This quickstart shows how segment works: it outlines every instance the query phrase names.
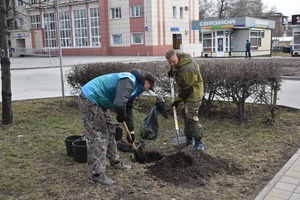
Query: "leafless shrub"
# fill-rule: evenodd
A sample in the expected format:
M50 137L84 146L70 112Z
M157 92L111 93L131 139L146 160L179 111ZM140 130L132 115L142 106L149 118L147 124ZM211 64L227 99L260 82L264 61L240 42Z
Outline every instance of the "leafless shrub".
M198 64L199 62L204 83L205 95L203 99L203 103L200 110L209 113L214 106L214 102L219 100L232 102L236 104L237 108L237 115L240 120L243 120L245 107L245 102L254 103L261 103L270 107L272 118L275 118L275 110L277 97L277 93L280 89L281 84L281 70L282 62L268 59L269 60L251 60L232 59L228 60L207 60L209 61L197 60ZM156 93L162 96L170 96L170 82L167 73L170 68L166 61L157 61L155 62L121 63L94 63L74 66L67 74L66 78L69 85L74 89L73 92L75 94L79 92L82 86L90 80L98 76L109 73L125 71L129 71L135 68L151 72L156 76Z
M163 79L166 73L165 63L161 62L148 62L130 63L110 62L106 62L100 63L101 62L97 63L79 64L72 67L66 74L66 78L67 82L73 90L72 92L74 95L79 93L82 86L92 79L105 74L119 72L128 72L135 68L140 70L152 72L157 78L157 88L160 88L163 83Z
M231 60L227 61L221 60L223 61L214 61L202 65L202 73L204 81L206 98L205 99L210 107L206 107L208 110L212 105L213 100L220 99L234 102L237 106L237 115L242 121L244 112L246 100L249 102L258 103L263 103L267 105L271 105L273 110L275 105L276 107L277 92L280 88L281 76L281 63L277 61L267 60ZM273 113L271 117L274 117Z

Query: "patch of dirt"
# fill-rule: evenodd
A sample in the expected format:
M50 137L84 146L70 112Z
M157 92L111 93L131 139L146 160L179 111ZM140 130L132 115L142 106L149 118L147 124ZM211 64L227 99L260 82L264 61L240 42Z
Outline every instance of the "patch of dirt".
M216 158L208 154L201 151L195 151L192 150L184 152L180 151L174 154L167 156L161 160L157 161L155 164L148 167L148 171L147 173L174 185L184 187L195 187L204 186L209 179L213 176L217 174L228 174L232 175L239 174L237 175L243 174L245 170L242 166L235 163L231 160L227 160L220 158Z

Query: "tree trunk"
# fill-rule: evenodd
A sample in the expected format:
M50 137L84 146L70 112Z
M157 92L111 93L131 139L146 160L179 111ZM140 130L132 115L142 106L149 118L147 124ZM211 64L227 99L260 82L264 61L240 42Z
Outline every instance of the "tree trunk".
M10 61L8 55L7 33L6 10L6 5L5 0L0 0L0 39L1 61L1 69L2 91L2 124L8 124L12 123L12 115L11 98L12 94L11 93L11 80L10 65Z

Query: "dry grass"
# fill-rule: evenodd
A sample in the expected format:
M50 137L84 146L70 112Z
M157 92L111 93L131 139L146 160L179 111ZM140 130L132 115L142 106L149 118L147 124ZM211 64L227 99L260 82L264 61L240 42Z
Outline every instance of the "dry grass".
M180 187L153 176L147 175L147 166L152 164L145 164L132 163L133 168L130 172L109 171L108 176L116 180L116 184L112 186L104 186L90 183L86 165L77 163L67 156L64 140L65 136L82 134L82 126L76 98L68 97L64 106L60 98L56 98L13 102L14 124L6 126L2 125L0 132L0 145L1 149L0 160L0 199L134 199L225 199L253 199L271 179L276 173L300 147L300 119L299 111L286 108L279 108L276 120L269 119L269 112L260 106L248 106L246 113L247 119L241 124L236 123L232 110L236 110L227 105L225 113L224 103L216 104L216 108L210 117L201 117L201 121L204 131L204 138L205 152L215 158L232 159L246 169L245 173L241 175L219 174L211 177L204 186L198 186L191 188ZM168 120L159 115L159 131L157 140L146 141L146 149L154 149L164 154L171 154L176 152L171 147L169 140L174 135L174 122L171 113ZM135 112L137 127L140 123L155 102L153 98L148 99L140 98L137 102L137 108ZM120 152L121 159L126 162L130 162L131 153ZM24 142L19 142L18 135L24 135ZM180 117L180 129L182 130L182 122Z

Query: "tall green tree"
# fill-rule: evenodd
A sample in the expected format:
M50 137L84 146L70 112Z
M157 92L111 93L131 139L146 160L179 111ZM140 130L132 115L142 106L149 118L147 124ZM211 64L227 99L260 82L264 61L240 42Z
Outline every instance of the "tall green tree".
M6 125L12 123L13 119L12 114L12 108L11 103L12 103L11 99L12 95L11 90L11 79L10 66L10 62L8 48L7 26L7 17L6 19L7 11L6 0L0 0L0 39L1 61L1 69L2 91L2 124Z

